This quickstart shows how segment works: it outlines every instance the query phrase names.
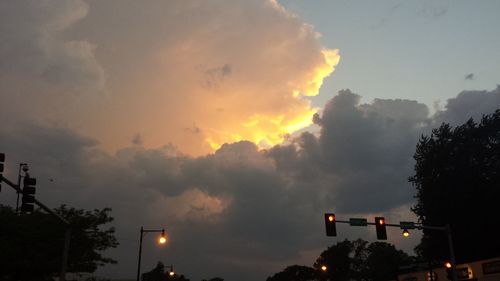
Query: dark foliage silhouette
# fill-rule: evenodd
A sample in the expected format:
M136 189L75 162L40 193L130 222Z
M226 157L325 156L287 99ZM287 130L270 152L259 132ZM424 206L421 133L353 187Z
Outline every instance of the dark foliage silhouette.
M413 208L414 212L425 225L439 225L450 224L452 230L455 252L458 263L496 256L500 253L500 241L497 234L494 230L498 228L498 200L500 196L500 109L494 113L483 117L478 125L471 119L461 126L453 128L448 124L443 124L438 128L433 130L431 136L422 136L416 148L415 159L415 174L409 179L416 189L417 204ZM430 230L426 230L420 245L416 249L419 255L427 260L438 261L449 258L449 252L446 237L443 233Z
M306 281L315 280L316 273L314 269L310 267L297 265L293 265L286 268L282 271L273 275L273 276L266 279L266 281Z
M361 239L350 241L347 239L331 246L321 253L312 268L298 265L290 266L268 278L267 281L310 281L315 280L326 281L330 280L341 281L361 280L359 281L379 281L396 280L399 268L405 265L409 265L415 262L414 258L409 256L401 250L397 250L393 245L383 242L378 242L370 243ZM322 270L322 266L326 266L326 270Z
M51 215L37 211L29 215L17 215L12 208L0 205L0 220L3 224L0 228L0 280L10 281L51 280L58 274L61 264L65 227ZM72 231L68 262L68 272L81 273L85 272L89 273L93 272L100 266L116 262L112 259L103 256L102 252L109 248L113 248L118 245L114 233L114 228L102 229L102 226L113 221L109 214L110 209L88 211L67 207L63 205L55 211L70 222Z

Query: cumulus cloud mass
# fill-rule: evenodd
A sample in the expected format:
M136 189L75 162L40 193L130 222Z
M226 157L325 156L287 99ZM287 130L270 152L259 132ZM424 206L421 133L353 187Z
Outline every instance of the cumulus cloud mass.
M311 124L311 116L315 111L305 96L316 96L324 78L330 74L339 60L338 51L321 46L317 34L312 27L271 0L243 1L151 1L147 4L130 1L85 1L73 0L62 3L58 1L2 1L0 40L2 84L2 95L16 103L16 112L36 112L36 119L45 123L55 123L74 128L83 133L99 137L100 144L112 151L127 144L134 135L139 134L147 147L156 147L171 142L187 153L201 154L219 148L223 143L249 139L262 147L268 147L282 141L286 135Z

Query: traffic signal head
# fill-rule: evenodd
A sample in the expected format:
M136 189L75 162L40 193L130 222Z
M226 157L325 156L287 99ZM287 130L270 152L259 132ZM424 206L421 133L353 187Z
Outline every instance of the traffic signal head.
M329 236L336 236L336 223L335 214L331 213L325 213L325 217L326 235Z
M36 179L34 178L29 177L29 175L26 175L24 179L24 184L22 192L22 199L21 212L26 213L32 213L34 209L35 198L34 194L36 193Z
M386 229L385 221L384 217L375 217L375 221L376 229L377 239L382 240L387 240L387 236Z
M0 175L4 170L5 155L4 153L0 153Z
M4 153L0 153L0 192L1 190L1 184L3 177L4 165L5 159L5 155Z

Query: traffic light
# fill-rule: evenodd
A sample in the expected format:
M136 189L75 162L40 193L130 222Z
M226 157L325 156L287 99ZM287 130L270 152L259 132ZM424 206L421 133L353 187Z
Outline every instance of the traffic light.
M4 165L5 159L5 155L4 153L0 153L0 192L1 190L1 184L3 177Z
M335 214L331 213L325 213L325 217L326 235L329 236L336 236L336 221Z
M27 174L24 178L24 184L22 192L22 199L21 212L26 213L32 213L34 210L35 197L34 195L36 192L36 179L34 178L29 177Z
M375 217L375 221L377 238L379 240L387 240L387 236L386 229L385 221L384 217Z

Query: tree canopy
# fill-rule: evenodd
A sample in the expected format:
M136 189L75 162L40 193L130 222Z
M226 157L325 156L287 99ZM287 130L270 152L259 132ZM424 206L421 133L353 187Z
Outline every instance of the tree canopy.
M58 273L61 267L64 238L66 226L51 215L38 211L28 215L17 215L14 210L10 207L0 205L0 220L2 224L0 231L0 265L0 280L52 280ZM87 211L68 207L64 205L54 210L71 223L71 241L69 251L67 272L80 273L92 273L100 266L116 262L115 260L103 256L102 252L109 248L117 247L118 243L114 235L114 227L103 229L102 226L114 220L109 214L111 210L107 208L100 210Z
M314 279L316 275L315 269L314 269L310 267L297 265L293 265L286 268L282 271L273 275L272 277L268 277L265 281L301 281L314 280Z
M368 281L381 281L396 280L399 268L404 265L408 265L414 262L413 258L408 256L405 252L396 249L393 245L382 242L378 242L370 243L361 239L350 241L347 239L331 246L322 252L312 267L302 266L296 265L287 267L281 272L275 274L271 277L267 278L267 281L309 281L316 280L327 281L331 280L340 281L349 281L353 280ZM322 266L326 266L326 270L322 270Z
M415 168L415 174L409 179L416 189L417 204L412 209L421 222L427 225L441 225L450 224L452 232L455 251L457 262L462 262L497 256L500 251L500 241L495 231L498 224L498 198L500 198L500 109L494 113L483 117L479 124L470 119L464 124L454 128L448 124L443 124L438 128L433 130L431 136L422 136L417 145L414 157L416 161ZM425 229L421 244L416 248L419 255L428 260L438 261L450 258L445 233Z

